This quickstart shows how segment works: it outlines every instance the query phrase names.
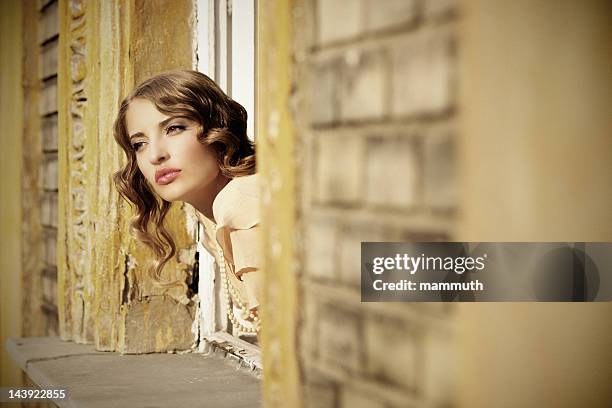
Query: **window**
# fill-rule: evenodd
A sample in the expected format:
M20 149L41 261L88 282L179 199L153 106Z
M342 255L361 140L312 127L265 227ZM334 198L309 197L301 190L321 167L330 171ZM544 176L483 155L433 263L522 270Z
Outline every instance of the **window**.
M250 139L254 141L255 93L255 16L256 0L199 0L197 6L198 12L197 55L198 61L197 70L209 76L231 97L244 106L248 114L247 131ZM257 335L235 330L227 316L226 294L221 283L221 274L211 253L213 248L207 247L205 240L209 239L210 245L217 245L214 236L206 235L206 225L200 225L198 235L199 285L201 336L208 337L225 333L229 333L250 343L257 344ZM250 323L241 319L237 308L235 315L245 326L250 327Z

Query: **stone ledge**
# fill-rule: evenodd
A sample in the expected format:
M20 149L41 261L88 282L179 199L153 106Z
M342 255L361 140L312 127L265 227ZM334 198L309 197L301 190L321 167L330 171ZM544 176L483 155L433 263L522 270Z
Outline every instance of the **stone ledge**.
M84 407L93 408L127 406L136 408L167 407L257 407L261 405L260 381L252 375L236 368L236 363L226 359L197 353L177 354L161 354L123 355L118 353L96 351L92 345L83 345L63 341L57 337L33 337L29 338L8 338L6 344L7 352L25 373L41 388L51 387L68 389L69 399L54 401L59 407L80 408Z

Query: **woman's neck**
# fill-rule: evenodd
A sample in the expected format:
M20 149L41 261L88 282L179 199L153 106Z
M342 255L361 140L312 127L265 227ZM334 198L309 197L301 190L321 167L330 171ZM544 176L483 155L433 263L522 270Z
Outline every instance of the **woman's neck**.
M228 184L231 179L219 173L215 180L208 184L202 191L198 192L197 196L194 200L190 200L189 203L198 211L210 220L216 223L213 212L213 203L219 192Z

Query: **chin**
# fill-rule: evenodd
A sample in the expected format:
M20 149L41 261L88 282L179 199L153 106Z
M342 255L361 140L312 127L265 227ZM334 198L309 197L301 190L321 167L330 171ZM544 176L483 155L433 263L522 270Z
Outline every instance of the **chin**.
M159 196L164 200L173 203L173 202L177 202L184 201L179 198L173 197L163 196Z
M182 195L177 195L167 194L160 197L169 202L184 202L185 200L184 196Z
M178 189L174 190L175 189L164 189L164 191L158 191L157 194L164 200L169 202L173 202L184 201L184 191L178 191Z

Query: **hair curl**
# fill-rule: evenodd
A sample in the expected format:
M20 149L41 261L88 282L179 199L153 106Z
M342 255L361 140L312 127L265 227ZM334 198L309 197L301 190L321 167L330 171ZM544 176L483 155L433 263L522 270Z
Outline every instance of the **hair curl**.
M130 222L130 233L153 250L155 258L154 266L148 271L154 283L162 287L185 286L184 282L162 282L161 273L164 266L176 253L176 244L164 224L164 220L171 206L171 202L165 200L155 193L138 168L135 152L130 142L126 126L126 115L130 102L136 98L146 99L153 103L161 113L171 116L181 115L198 123L198 141L211 149L215 154L222 174L230 179L255 173L255 146L247 136L247 113L244 107L227 96L216 83L203 73L190 70L172 70L157 75L146 80L136 87L121 103L114 125L114 138L126 154L127 164L113 175L113 180L119 193L136 211Z

